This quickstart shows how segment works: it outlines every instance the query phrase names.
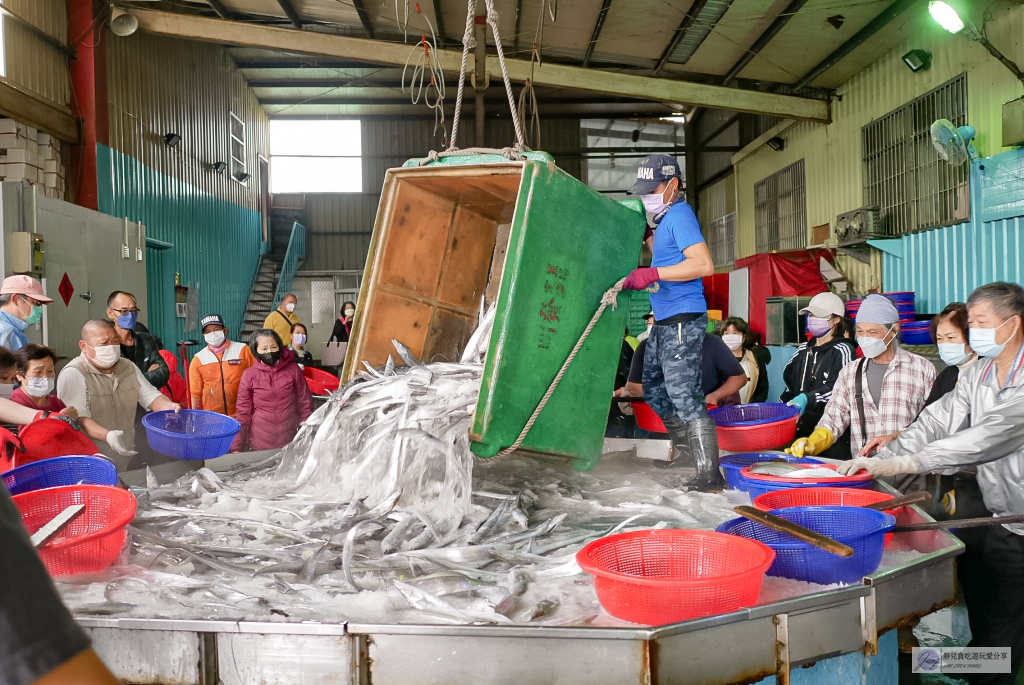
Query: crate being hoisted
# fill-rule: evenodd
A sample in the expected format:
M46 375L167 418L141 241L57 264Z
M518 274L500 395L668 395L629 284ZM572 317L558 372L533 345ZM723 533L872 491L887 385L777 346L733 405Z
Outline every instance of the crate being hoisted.
M482 383L470 435L473 452L480 457L492 457L515 441L600 304L602 294L637 265L646 218L639 200L616 202L591 189L556 167L551 155L530 152L519 162L496 155L447 157L421 167L416 159L386 173L343 374L346 381L358 374L364 360L379 368L395 352L391 339L398 339L424 362L458 360L477 325L483 299L486 307L498 303L484 365ZM606 309L519 449L572 460L576 469L591 469L599 459L629 306Z

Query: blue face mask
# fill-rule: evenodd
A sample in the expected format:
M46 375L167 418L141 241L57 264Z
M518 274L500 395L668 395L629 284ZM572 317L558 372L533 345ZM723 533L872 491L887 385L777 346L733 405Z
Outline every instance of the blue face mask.
M122 329L131 330L135 328L138 318L138 314L134 312L129 312L131 313L122 314L117 317L117 323Z
M1005 350L1006 343L1000 344L996 342L997 331L1012 319L1008 319L995 328L969 328L969 343L972 349L978 354L983 357L991 358L998 357Z

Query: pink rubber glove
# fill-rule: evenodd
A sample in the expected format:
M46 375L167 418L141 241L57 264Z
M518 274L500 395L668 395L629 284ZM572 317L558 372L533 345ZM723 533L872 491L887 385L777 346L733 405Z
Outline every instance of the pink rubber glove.
M633 270L627 277L623 286L623 290L643 290L653 283L659 280L659 275L657 267L641 267Z

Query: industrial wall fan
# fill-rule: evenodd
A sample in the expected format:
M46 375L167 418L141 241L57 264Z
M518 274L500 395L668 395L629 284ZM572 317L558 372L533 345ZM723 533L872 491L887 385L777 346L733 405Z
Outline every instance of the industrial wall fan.
M953 166L960 166L965 162L979 160L979 155L972 142L976 135L976 130L971 126L966 126L957 127L947 119L937 119L930 127L931 138L938 155L945 161Z

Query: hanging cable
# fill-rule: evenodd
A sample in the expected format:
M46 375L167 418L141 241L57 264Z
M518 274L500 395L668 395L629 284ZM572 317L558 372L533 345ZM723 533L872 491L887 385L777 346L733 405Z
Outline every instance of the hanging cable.
M412 62L412 68L408 86L412 104L417 104L422 100L429 109L433 110L435 119L434 136L441 128L443 144L448 145L447 133L443 107L445 95L445 80L440 61L431 56L436 51L437 37L434 28L428 17L422 14L420 4L415 3L416 13L424 18L430 33L430 41L425 33L408 56L402 74L402 93L406 92L406 77Z

